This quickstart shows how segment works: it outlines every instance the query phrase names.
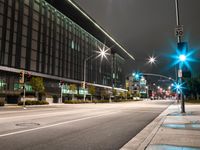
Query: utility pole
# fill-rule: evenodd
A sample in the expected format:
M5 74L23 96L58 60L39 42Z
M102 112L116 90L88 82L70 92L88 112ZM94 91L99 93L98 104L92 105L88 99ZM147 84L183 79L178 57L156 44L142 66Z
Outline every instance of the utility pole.
M183 44L182 41L181 37L183 36L183 28L180 23L179 10L179 0L175 0L176 14L176 23L177 27L176 30L177 42L177 46L179 49L179 45ZM180 87L180 91L181 107L181 113L185 113L185 105L183 96L183 92ZM182 69L181 62L179 62L179 67L178 74L179 80L179 84L182 85Z

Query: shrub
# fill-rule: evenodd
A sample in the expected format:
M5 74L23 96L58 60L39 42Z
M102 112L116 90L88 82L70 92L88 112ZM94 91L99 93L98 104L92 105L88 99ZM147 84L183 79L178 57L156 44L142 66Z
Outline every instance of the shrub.
M79 100L65 100L64 103L67 104L77 104L86 103L90 103L90 101L86 100L87 101Z
M0 106L4 106L5 104L4 100L0 100Z
M97 103L109 103L109 100L95 100L92 102Z
M47 105L50 104L46 101L36 101L26 100L25 103L25 105ZM23 105L23 101L19 101L18 104L19 105Z
M28 100L26 100L25 103L25 105L32 105L32 101Z
M23 105L23 101L18 101L18 105Z

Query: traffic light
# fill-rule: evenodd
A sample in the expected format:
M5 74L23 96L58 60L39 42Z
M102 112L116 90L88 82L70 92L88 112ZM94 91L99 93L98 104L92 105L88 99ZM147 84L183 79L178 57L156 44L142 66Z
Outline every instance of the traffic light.
M21 71L19 74L19 83L22 84L24 83L24 71Z
M64 81L62 79L59 84L61 85L59 86L63 86L64 85Z

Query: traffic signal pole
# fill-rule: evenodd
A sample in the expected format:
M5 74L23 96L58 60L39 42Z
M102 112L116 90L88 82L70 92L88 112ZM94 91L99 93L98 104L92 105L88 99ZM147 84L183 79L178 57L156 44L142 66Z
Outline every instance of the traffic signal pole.
M23 109L26 109L25 98L25 93L26 89L25 86L25 82L23 85Z
M25 85L25 74L24 70L22 70L19 75L19 83L23 85L23 109L26 109L25 100L25 94L26 90Z
M177 27L180 27L181 23L180 25L179 9L179 0L175 0L176 15L176 23ZM185 113L185 105L183 96L183 92L180 88L180 92L181 106L181 113ZM181 36L179 33L177 36L177 48L179 43L180 44L182 41L181 40ZM181 74L177 77L179 77L179 82L181 86L182 84L182 73L179 73ZM179 72L182 72L182 69L181 62L179 62Z

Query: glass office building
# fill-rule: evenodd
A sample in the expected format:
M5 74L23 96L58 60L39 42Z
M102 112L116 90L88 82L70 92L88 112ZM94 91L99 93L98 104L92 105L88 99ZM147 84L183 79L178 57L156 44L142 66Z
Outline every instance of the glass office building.
M107 49L110 47L108 59L102 61L99 59L91 59L87 62L86 81L97 86L100 85L111 86L115 84L114 86L123 87L123 70L122 65L124 53L120 46L112 46L117 44L110 37L96 25L91 18L83 14L82 9L70 1L66 0L0 0L0 91L7 91L12 92L16 90L19 79L18 75L21 70L29 71L32 76L40 76L44 78L47 92L57 92L59 80L63 80L67 83L75 83L79 86L83 80L84 59L96 53L99 49L104 47Z

